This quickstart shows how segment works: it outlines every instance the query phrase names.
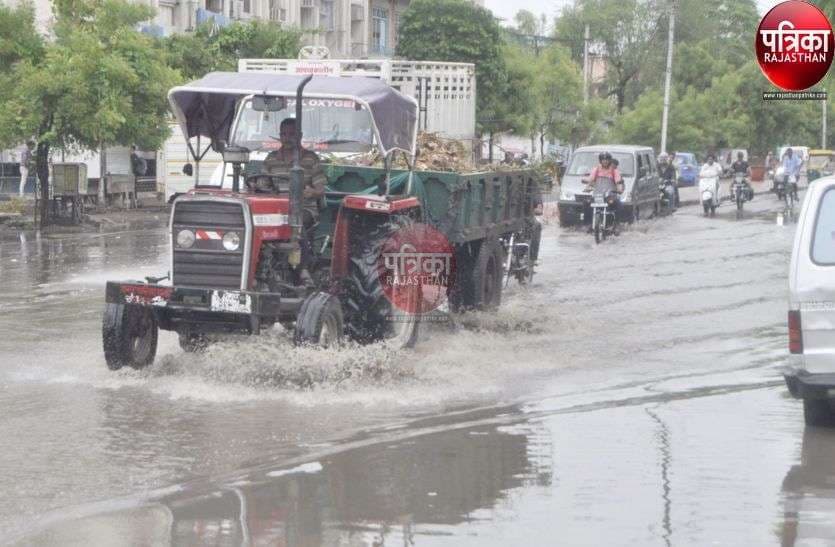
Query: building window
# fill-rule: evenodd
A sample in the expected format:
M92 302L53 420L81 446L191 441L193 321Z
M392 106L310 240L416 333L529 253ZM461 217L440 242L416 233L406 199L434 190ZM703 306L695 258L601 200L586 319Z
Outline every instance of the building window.
M159 10L160 21L163 26L169 28L174 28L175 17L174 6L160 5Z
M222 14L223 12L223 4L222 0L207 0L206 5L206 9L209 11Z
M326 31L334 31L334 0L321 0L320 11L320 27Z
M250 13L251 9L251 0L243 0L243 12L246 13Z
M387 9L374 7L372 10L372 51L379 53L385 53L388 48L389 18Z

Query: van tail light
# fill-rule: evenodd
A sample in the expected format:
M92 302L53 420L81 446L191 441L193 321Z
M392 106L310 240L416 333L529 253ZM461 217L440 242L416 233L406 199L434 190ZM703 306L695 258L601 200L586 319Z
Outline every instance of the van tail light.
M795 354L803 354L803 345L801 325L801 318L799 310L789 310L788 315L789 347L790 353Z

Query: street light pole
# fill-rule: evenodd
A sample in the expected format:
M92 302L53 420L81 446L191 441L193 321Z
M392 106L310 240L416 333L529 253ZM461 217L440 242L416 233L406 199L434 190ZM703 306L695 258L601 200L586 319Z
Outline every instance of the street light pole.
M670 5L668 48L666 66L663 112L662 117L661 148L660 152L666 153L667 149L667 139L669 115L671 86L672 61L674 37L675 13L674 2L671 0Z
M583 101L584 105L588 103L589 93L589 66L588 62L589 50L590 30L589 25L586 25L584 32L584 43L583 66Z
M827 146L827 98L820 102L822 103L822 123L821 148L826 150Z

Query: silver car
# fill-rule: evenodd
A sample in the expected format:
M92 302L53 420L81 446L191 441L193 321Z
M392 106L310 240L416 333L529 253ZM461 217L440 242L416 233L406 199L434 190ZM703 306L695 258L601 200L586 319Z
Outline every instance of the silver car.
M653 149L649 147L625 145L595 145L578 148L573 155L562 179L558 206L561 226L569 226L591 222L589 203L591 196L585 191L586 185L583 181L599 163L598 157L601 152L609 152L619 164L618 169L624 181L625 190L620 211L620 219L628 222L649 216L660 209L658 188L659 174Z
M788 319L790 352L792 356L792 362L785 376L790 393L803 401L805 422L809 425L835 425L835 177L826 177L809 184L798 221L790 267L789 284L790 293Z

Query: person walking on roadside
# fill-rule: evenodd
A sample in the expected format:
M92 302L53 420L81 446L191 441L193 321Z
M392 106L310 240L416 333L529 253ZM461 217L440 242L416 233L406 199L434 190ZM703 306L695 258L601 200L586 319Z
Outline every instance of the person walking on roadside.
M30 164L32 163L33 156L32 151L34 147L34 142L30 140L26 144L21 154L20 161L20 173L21 177L19 185L19 196L23 197L28 176Z

